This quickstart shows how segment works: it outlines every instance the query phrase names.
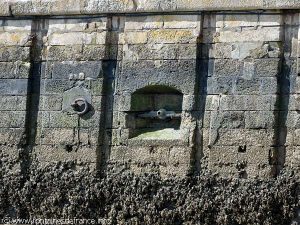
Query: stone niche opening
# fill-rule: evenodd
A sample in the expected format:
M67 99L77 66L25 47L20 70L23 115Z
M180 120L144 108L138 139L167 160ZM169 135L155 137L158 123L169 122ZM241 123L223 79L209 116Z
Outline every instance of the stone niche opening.
M151 86L147 86L136 91L132 94L131 99L130 121L131 125L130 127L129 138L157 140L164 140L181 139L181 134L180 129L183 97L182 93L176 89L168 86L160 85L153 85Z

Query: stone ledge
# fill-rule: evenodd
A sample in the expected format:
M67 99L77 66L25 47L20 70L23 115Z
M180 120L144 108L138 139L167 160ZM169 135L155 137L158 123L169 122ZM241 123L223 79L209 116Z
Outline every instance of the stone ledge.
M119 13L160 12L177 12L200 11L237 10L267 10L290 9L300 9L300 0L172 0L168 1L164 0L1 0L0 5L0 16L27 16L60 15L83 15L96 14Z

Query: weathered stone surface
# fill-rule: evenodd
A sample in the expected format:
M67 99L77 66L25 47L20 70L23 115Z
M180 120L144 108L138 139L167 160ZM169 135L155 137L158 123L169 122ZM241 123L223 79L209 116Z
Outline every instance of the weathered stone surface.
M27 93L27 86L28 80L26 79L0 79L0 94L3 95L26 95Z
M96 33L88 33L74 32L71 32L67 33L59 34L61 33L55 33L51 35L49 35L45 44L48 45L56 45L60 46L69 45L76 45L91 44L95 44L95 38L99 35ZM105 44L106 43L102 40L101 42L103 42L101 44ZM105 41L105 37L104 35L104 39ZM97 43L98 44L100 44L101 43Z
M20 143L23 137L24 131L24 129L22 128L0 128L0 146L1 144L6 145L16 145Z
M121 90L129 90L133 91L139 89L143 87L147 84L156 85L168 85L176 88L183 93L193 94L193 89L195 81L195 76L194 76L196 69L195 60L158 60L154 61L146 60L137 62L127 61L127 60L123 62L122 76L121 79L124 80L131 80L131 82L123 82L122 85ZM154 76L149 76L150 74L154 74Z
M0 103L1 107L0 136L0 184L4 171L20 171L23 181L19 183L25 190L38 166L55 165L54 173L69 166L72 176L82 169L97 170L107 176L116 173L158 173L162 179L190 175L211 172L219 176L244 179L251 178L269 178L288 168L299 174L300 101L298 95L300 90L298 53L299 41L299 16L297 11L257 11L253 10L280 5L287 8L288 0L283 2L258 0L254 1L186 1L182 0L160 1L148 1L80 0L63 2L32 0L18 1L11 1L10 13L16 17L2 18L0 22ZM85 96L90 104L90 112L83 116L76 115L70 107L73 98ZM225 221L210 221L206 224L231 224L229 215ZM151 118L142 118L152 110L162 113ZM13 153L9 161L3 151L9 152L10 146ZM260 222L268 224L287 224L269 220ZM217 10L247 10L236 12L222 12ZM116 220L109 223L115 224L128 222ZM166 109L170 113L164 118L164 111L159 109ZM258 223L255 215L256 222L241 221L237 223ZM113 213L109 218L120 218ZM3 213L0 200L0 218ZM9 212L19 213L12 207ZM217 12L201 13L213 9ZM62 15L62 17L47 17L51 15ZM204 221L192 221L196 224ZM44 178L45 171L40 174ZM190 187L184 184L190 192Z
M1 110L10 111L24 111L26 110L26 106L27 96L1 96L0 100Z
M1 115L0 126L2 128L23 128L25 125L25 119L26 113L24 112L3 111L1 111Z
M228 59L226 58L238 59L242 60L247 58L251 58L255 59L260 58L278 58L280 54L280 46L278 42L273 42L266 44L265 42L245 41L246 42L235 43L237 42L229 43L217 43L213 45L213 49L210 50L210 57L215 58L223 58Z
M65 149L65 146L56 147L58 146L53 147L50 145L46 145L46 146L35 148L33 153L35 156L37 161L42 162L62 162L75 161L79 164L88 163L95 163L97 158L96 155L95 149L91 148L77 148L76 145L70 147L73 147L70 149Z
M43 111L60 111L62 108L62 96L60 95L55 94L51 95L45 95L41 97L41 103L40 109Z
M246 128L259 129L271 128L275 126L275 118L276 112L268 111L254 111L252 112L246 112L245 115L245 126Z
M172 12L181 11L226 10L242 10L265 9L297 9L300 5L293 0L288 0L284 1L278 0L271 1L267 0L259 0L251 1L249 0L241 2L237 0L231 0L223 1L219 0L211 1L203 1L200 3L195 0L190 1L180 0L174 0L166 2L162 0L158 1L152 1L141 0L136 2L129 0L125 1L115 0L80 0L72 1L68 0L60 1L57 0L53 1L48 1L28 0L24 1L18 0L9 2L6 0L3 3L1 14L4 16L10 15L9 5L11 5L11 13L18 16L25 15L67 15L90 14L114 13L121 12L125 13L132 12L155 12L174 11Z
M12 0L3 0L2 2L1 0L0 7L1 11L0 9L0 15L3 16L11 16L10 7L9 9L11 1Z
M14 46L10 47L1 47L0 50L0 61L6 62L13 61L29 61L30 48L29 47L25 47Z
M49 65L49 64L46 66L51 68L50 72L49 70L45 71L48 73L51 73L51 77L52 79L69 80L70 74L77 75L78 77L79 73L83 73L85 75L85 79L89 79L93 80L99 78L97 77L102 77L102 62L100 61L88 62L89 61L84 62L72 61L66 61L62 62L54 62Z
M25 79L29 77L30 73L31 64L28 62L17 61L13 63L9 62L0 62L0 79L5 79L3 78L12 79Z
M0 32L0 45L3 46L30 46L31 44L31 37L29 32L28 31L26 32L22 31L24 32Z
M42 80L41 89L41 93L44 94L61 94L65 91L66 91L71 88L72 88L72 86L69 82L57 79L57 80L48 79L46 80Z
M280 27L261 27L259 28L238 28L234 30L222 31L215 33L214 36L213 41L216 42L243 42L249 40L249 39L255 42L266 41L280 41Z
M80 14L80 0L52 1L40 1L32 0L34 1L28 0L24 1L11 1L10 6L11 4L11 12L12 14L17 16L24 15L55 15L74 14Z
M257 110L270 110L273 108L274 100L274 96L270 95L259 96L243 95L238 95L240 96L234 95L225 95L221 97L220 108L223 110L237 110L248 111Z

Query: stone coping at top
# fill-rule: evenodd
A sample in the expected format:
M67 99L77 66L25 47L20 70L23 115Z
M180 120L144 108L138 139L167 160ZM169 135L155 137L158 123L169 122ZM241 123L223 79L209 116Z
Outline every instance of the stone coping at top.
M0 16L18 16L22 17L31 16L47 16L80 15L84 15L118 13L147 13L180 12L207 11L230 10L268 10L291 9L300 9L300 0L0 0Z

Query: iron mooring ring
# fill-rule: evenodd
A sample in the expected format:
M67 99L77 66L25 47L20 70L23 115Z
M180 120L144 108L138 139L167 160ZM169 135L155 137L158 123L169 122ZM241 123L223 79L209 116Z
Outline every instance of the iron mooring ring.
M71 104L71 108L72 107L74 111L76 111L79 116L81 116L87 113L89 109L89 105L86 99L82 98L78 98ZM84 109L82 111L78 111L80 110L80 105L77 103L82 102L83 102L82 104L84 105Z

